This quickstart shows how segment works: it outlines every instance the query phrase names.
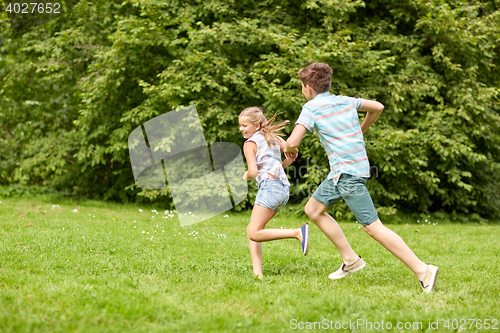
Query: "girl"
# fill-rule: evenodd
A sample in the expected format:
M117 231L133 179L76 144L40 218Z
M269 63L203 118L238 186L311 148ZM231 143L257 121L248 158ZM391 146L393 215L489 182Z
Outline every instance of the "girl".
M281 161L281 153L285 148L285 141L274 133L290 123L289 120L273 125L276 115L267 121L260 107L250 107L242 111L239 116L240 130L246 140L243 149L248 165L248 169L243 176L244 180L256 179L259 189L253 209L250 222L247 228L247 234L254 273L257 277L262 278L262 251L261 242L290 238L295 238L301 242L303 254L307 255L309 247L309 226L305 225L297 229L264 229L266 225L275 215L279 210L285 206L289 198L289 183L284 168L291 164L297 158L297 153L285 153L286 160Z

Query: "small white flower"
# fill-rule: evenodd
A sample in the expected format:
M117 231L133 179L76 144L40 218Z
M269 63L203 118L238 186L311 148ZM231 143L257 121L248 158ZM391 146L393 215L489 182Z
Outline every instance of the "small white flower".
M143 212L143 210L141 209L139 209L139 212Z
M75 209L70 212L78 212L78 211L75 207Z
M162 232L165 232L163 229Z
M133 227L136 228L136 226Z
M425 221L426 222L428 222L427 218Z
M62 228L63 231L65 228Z
M145 233L145 231L142 231L142 233Z

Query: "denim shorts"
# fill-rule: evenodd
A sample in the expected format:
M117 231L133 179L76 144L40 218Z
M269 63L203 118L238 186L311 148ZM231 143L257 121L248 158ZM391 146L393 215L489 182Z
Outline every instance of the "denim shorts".
M289 186L284 185L279 179L264 179L259 185L259 189L258 193L256 197L255 204L272 210L277 212L281 210L287 203L289 198Z
M329 208L342 199L344 199L346 203L354 214L357 220L363 225L368 225L378 220L378 216L373 204L371 197L366 187L366 178L357 177L347 174L342 174L336 186L331 178L323 181L313 194L312 198L323 203Z

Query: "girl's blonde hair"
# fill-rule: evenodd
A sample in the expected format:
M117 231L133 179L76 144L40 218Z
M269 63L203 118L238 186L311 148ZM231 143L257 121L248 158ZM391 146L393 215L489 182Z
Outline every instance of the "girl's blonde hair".
M275 114L268 122L265 116L261 107L250 107L245 109L240 113L239 117L245 117L249 118L250 122L255 125L260 123L260 128L259 130L264 137L270 147L273 142L279 142L279 137L284 135L280 133L275 133L290 124L290 121L288 120L283 121L277 124L273 124L276 118L277 114Z

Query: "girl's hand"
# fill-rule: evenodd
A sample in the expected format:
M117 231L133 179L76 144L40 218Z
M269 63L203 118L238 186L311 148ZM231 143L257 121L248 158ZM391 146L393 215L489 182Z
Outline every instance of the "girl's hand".
M284 154L286 158L286 161L289 161L291 163L295 161L298 155L298 151L293 153L287 152L284 153Z
M282 163L283 168L285 168L289 166L289 165L295 161L298 155L297 153L291 153L285 152L285 159Z
M243 176L243 180L247 181L248 179L248 171L245 171L244 175Z

